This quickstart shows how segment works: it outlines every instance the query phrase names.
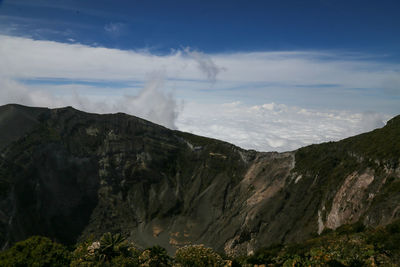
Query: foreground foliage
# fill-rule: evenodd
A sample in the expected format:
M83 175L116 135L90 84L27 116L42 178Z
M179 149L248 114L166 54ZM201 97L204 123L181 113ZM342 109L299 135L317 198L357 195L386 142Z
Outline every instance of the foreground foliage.
M300 244L292 244L284 246L279 245L261 249L252 256L248 257L244 257L240 259L243 266L252 266L256 264L270 266L399 266L400 262L400 220L385 227L380 227L376 229L364 229L363 225L358 223L353 225L345 225L339 228L335 231L327 231L320 236L309 240Z
M155 246L141 251L119 234L106 233L97 241L92 238L78 244L74 250L70 251L63 245L56 243L45 237L34 236L24 241L18 242L11 248L0 253L0 266L32 266L39 267L43 266L100 267L116 266L129 267L150 267L154 266L169 267L198 267L213 266L217 267L228 266L352 266L400 266L400 261L400 220L387 226L374 229L366 229L362 224L344 225L335 231L327 230L321 235L300 244L278 245L261 249L251 256L244 256L234 259L226 259L213 250L202 245L193 245L182 247L177 250L174 258L170 257L165 249L159 246Z
M113 266L130 267L139 266L138 258L140 252L132 244L127 242L119 233L117 234L106 233L101 237L100 241L93 241L93 238L79 244L76 249L72 253L71 267L86 267L109 266Z
M197 266L201 267L212 266L218 267L228 265L222 258L221 256L210 248L205 247L202 245L193 245L191 246L187 246L180 248L176 251L175 260L178 266L186 267Z
M55 267L68 266L70 263L70 252L63 245L56 243L45 237L37 236L33 236L23 241L19 242L9 249L0 253L0 266L7 267L21 267L25 266L40 267Z
M147 267L165 267L172 266L172 258L168 256L166 249L160 246L154 246L152 247L147 249L143 251L141 255L139 257L140 266Z

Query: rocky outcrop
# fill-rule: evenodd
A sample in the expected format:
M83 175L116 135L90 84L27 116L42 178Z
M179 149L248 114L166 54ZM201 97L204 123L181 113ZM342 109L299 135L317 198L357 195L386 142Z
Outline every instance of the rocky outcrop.
M370 151L364 147L366 136L356 137L339 142L307 147L297 151L284 153L247 151L225 142L170 130L141 119L121 113L103 115L83 113L72 108L50 109L31 108L15 105L0 106L1 147L0 170L0 244L4 247L35 234L45 235L64 243L72 244L91 235L98 237L105 232L120 232L142 247L160 244L171 252L187 244L204 244L227 254L250 254L260 247L277 243L303 240L328 228L335 228L343 224L359 221L372 226L384 224L400 217L399 180L399 123L394 121L380 131L394 132L398 140L391 141L391 152L383 156L381 151ZM371 134L376 143L379 138L379 131Z
M373 173L367 172L362 174L354 173L346 177L340 188L337 192L333 200L332 205L326 220L325 227L332 229L335 229L344 224L356 223L368 207L369 201L373 199L373 194L366 196L368 186L373 182L374 178Z

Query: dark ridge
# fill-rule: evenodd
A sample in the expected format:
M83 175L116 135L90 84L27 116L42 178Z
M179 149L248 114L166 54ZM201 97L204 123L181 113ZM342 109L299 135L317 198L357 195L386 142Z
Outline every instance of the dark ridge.
M40 115L45 113L50 110L46 108L40 108L28 107L16 104L7 104L9 105L0 106L0 129L2 129L0 132L0 150L4 148L12 142L17 140L34 128L39 123Z

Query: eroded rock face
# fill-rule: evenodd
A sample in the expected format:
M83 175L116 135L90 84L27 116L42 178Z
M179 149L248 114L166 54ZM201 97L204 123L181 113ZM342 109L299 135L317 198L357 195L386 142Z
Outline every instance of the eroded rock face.
M399 180L399 168L393 161L374 159L372 166L366 165L367 155L362 158L346 143L350 150L337 143L316 146L285 153L247 151L227 143L167 129L144 120L123 114L101 115L85 113L69 108L51 110L13 106L2 109L9 113L2 116L0 107L0 125L4 136L10 136L2 119L32 122L19 132L17 122L11 129L20 135L4 140L0 160L0 244L4 247L35 234L46 235L64 243L72 244L91 235L98 237L105 232L120 232L139 245L145 247L158 244L167 248L171 253L179 247L189 244L204 244L227 254L250 254L260 247L282 242L300 241L326 228L335 228L343 224L361 220L372 226L387 223L400 216L400 200L389 188Z
M327 228L334 229L344 224L349 224L357 222L362 214L363 214L368 207L368 203L372 196L368 196L366 190L373 181L374 179L373 171L367 170L367 172L360 174L354 173L346 177L340 188L337 192L333 200L332 206L327 218L325 225Z

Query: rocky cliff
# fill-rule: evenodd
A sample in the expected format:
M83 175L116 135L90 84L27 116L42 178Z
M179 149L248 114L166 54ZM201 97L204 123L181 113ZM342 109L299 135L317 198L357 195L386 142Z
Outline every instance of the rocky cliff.
M247 254L262 246L303 240L328 228L333 229L341 225L360 221L369 226L384 225L400 217L400 117L394 118L382 129L340 141L315 145L284 153L247 151L225 142L167 129L136 117L120 113L103 115L85 113L69 107L57 109L33 108L16 105L0 106L0 245L4 247L35 234L49 236L63 243L72 244L91 235L98 236L105 232L121 232L140 246L162 245L172 251L183 245L203 243L227 254Z

